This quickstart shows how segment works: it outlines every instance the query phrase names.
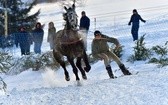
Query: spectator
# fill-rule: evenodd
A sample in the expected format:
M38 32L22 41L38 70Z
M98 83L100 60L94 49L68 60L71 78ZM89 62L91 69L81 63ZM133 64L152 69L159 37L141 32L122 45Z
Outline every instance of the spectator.
M87 34L90 26L90 20L86 15L85 11L82 11L81 14L82 15L80 21L80 30L86 30Z
M123 73L125 75L131 75L131 73L127 70L125 66L115 54L109 50L109 47L107 43L108 42L114 43L116 45L116 49L117 49L121 46L120 45L117 39L112 37L109 37L100 33L101 32L97 30L97 31L94 32L94 35L95 37L92 42L92 56L95 58L99 59L104 60L104 63L107 71L110 78L114 78L114 77L110 64L111 59L112 59L116 62Z
M50 45L50 49L53 49L53 38L56 33L56 28L54 27L54 23L52 22L51 21L48 25L49 29L48 27L48 32L47 43L48 41Z
M139 20L140 20L145 23L146 21L142 19L140 15L138 13L136 9L133 10L133 15L132 15L128 24L129 25L131 25L132 22L132 27L131 32L133 39L133 41L138 40L138 36L139 24Z
M36 24L35 28L32 33L34 45L34 51L36 54L38 54L36 53L41 54L41 48L43 40L44 32L43 30L40 22L36 23Z
M85 35L82 36L84 41L86 51L87 49L87 35L89 30L90 24L90 20L86 15L85 11L82 11L81 14L82 15L80 21L80 26L79 27L80 29Z
M32 43L31 37L29 33L24 30L26 29L22 26L19 31L20 32L16 34L15 37L15 39L16 37L15 42L17 48L19 43L19 45L21 50L21 55L29 55L30 53L30 46Z

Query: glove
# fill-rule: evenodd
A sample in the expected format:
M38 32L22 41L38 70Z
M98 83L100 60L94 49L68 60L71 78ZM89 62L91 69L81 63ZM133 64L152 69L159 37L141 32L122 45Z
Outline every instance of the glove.
M144 20L144 23L146 23L146 20Z
M131 25L130 21L128 24L129 25Z

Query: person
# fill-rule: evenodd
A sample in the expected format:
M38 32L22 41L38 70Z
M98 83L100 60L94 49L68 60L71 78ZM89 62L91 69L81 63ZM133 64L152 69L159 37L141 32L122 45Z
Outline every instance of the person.
M44 31L40 22L37 22L35 28L32 33L34 45L34 52L37 54L41 54L41 48L43 40L44 35Z
M82 37L83 37L84 42L86 51L87 49L87 35L89 30L90 24L90 20L86 15L85 11L82 11L81 14L80 23L79 28L82 33L84 33Z
M19 43L19 45L21 50L21 55L29 55L30 53L30 45L32 44L32 40L30 35L25 29L25 27L21 26L20 30L18 31L20 32L15 35L15 42L17 48Z
M79 29L81 30L85 30L88 34L88 32L90 25L90 20L86 15L85 11L82 11L81 13L80 24Z
M140 15L138 13L136 9L133 10L133 15L132 15L128 24L129 25L131 25L132 22L131 35L132 33L133 41L138 40L138 36L139 24L139 20L140 20L145 23L147 21L143 19L142 19Z
M106 36L108 35L104 35L98 30L97 29L94 33L95 38L93 39L91 47L92 52L92 56L97 59L100 60L104 60L104 64L106 68L108 74L110 78L114 78L114 77L110 63L111 60L113 59L117 64L125 76L126 75L131 75L131 73L127 70L125 66L115 54L109 50L109 46L108 46L107 42L114 43L116 45L116 49L118 49L120 46L119 42L116 38L110 37Z
M56 33L56 29L53 22L50 22L48 25L49 29L48 27L48 32L47 43L48 41L50 45L50 49L53 49L53 38Z

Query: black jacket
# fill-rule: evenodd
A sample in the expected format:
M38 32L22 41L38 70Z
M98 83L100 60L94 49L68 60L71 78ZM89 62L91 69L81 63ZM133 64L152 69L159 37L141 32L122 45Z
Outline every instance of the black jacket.
M80 22L80 29L84 29L89 30L90 23L90 19L86 16L82 16L84 17L81 17Z
M133 14L131 17L130 21L129 21L128 25L131 25L131 21L132 22L132 26L133 25L139 25L139 20L143 21L141 22L146 22L144 19L143 20L139 14Z

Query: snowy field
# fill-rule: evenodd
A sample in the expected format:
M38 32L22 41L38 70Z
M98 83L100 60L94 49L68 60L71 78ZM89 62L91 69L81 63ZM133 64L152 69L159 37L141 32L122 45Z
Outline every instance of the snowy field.
M141 0L87 0L85 5L75 8L80 19L80 12L84 9L91 20L91 25L88 37L88 48L87 53L90 54L90 45L93 38L93 33L95 29L99 29L103 33L117 38L124 47L124 52L122 57L122 61L129 69L133 73L140 72L136 75L124 76L114 79L109 79L102 60L90 66L92 67L91 71L87 74L88 80L80 80L82 86L77 86L77 82L75 81L75 77L72 72L72 68L68 66L69 71L71 79L69 82L65 81L64 76L63 70L62 68L57 71L54 71L49 68L44 69L46 70L33 71L30 69L23 72L17 75L8 76L10 75L0 74L0 75L4 80L7 84L7 90L6 94L0 94L0 105L168 105L168 66L162 68L158 68L157 64L148 64L147 61L137 61L133 63L127 61L129 56L134 53L133 48L135 44L132 40L130 32L131 27L127 25L131 15L132 15L132 9L136 8L140 14L147 22L140 24L139 37L146 33L145 39L146 47L150 48L155 45L164 45L167 40L168 42L168 11L167 9L168 5L167 0L147 0L149 1ZM49 45L46 40L47 36L48 22L53 21L57 29L58 30L63 28L63 24L62 15L63 9L60 5L52 3L53 4L47 4L43 3L36 6L31 12L38 11L36 10L41 9L41 13L39 19L40 22L45 25L44 29L45 33L44 41L42 47L42 52L49 51ZM115 76L121 76L122 74L114 61L111 64ZM20 49L13 49L13 55L20 57ZM33 51L33 46L31 46L31 51ZM96 17L96 23L94 22Z

